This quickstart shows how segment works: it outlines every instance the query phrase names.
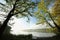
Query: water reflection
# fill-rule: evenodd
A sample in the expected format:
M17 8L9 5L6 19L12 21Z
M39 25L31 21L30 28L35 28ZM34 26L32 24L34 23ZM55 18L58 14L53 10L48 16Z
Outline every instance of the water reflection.
M12 34L17 35L27 35L32 34L33 37L51 37L57 35L54 33L48 33L36 32L32 32L20 31L21 32L17 32L19 33L17 34L13 32L11 32Z

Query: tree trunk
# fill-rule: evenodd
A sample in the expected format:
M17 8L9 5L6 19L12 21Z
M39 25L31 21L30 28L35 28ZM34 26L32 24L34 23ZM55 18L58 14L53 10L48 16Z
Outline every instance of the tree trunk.
M0 29L0 37L1 37L4 31L7 26L7 24L12 16L14 15L10 13L13 13L14 12L16 4L17 1L20 1L18 0L16 0L14 5L13 6L12 10L8 13L8 15L6 19L3 23Z
M9 13L6 20L5 20L1 26L0 31L0 35L1 37L4 31L7 26L8 21L9 21L12 16L11 13Z
M60 33L60 26L57 25L49 12L48 12L50 17L53 22L55 26L58 30Z

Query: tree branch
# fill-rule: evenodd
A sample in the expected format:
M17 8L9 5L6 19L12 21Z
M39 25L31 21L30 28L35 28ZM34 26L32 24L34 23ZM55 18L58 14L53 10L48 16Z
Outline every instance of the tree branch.
M0 5L5 6L7 6L5 4L1 3L0 4Z
M49 15L55 26L56 27L57 27L60 32L60 27L56 24L50 13L51 12L46 12L50 14Z
M45 19L47 18L44 18L47 24L52 28L55 28Z
M14 14L12 14L12 16L17 14L22 13L28 10L28 8L31 8L29 7L27 8L21 12L20 11Z

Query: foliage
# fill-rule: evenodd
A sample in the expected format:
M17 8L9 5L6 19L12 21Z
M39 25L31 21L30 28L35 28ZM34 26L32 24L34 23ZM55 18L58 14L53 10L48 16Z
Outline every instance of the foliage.
M28 15L32 16L29 10L30 8L34 8L36 6L34 2L31 2L31 0L18 0L16 3L14 12L10 13L15 15L15 13L17 17L20 16L18 17L28 16ZM2 11L7 12L8 12L13 8L13 4L14 5L16 0L5 0L6 2L6 4L1 5L2 3L0 5L1 6L3 7L0 7L1 8L3 8ZM5 7L4 8L4 6L5 6ZM1 10L2 9L0 9L0 10Z
M0 4L1 7L0 8L1 11L7 13L7 16L4 18L6 18L0 28L0 35L1 37L3 33L6 28L9 21L12 17L12 16L21 17L27 17L32 16L31 11L28 10L33 9L36 7L36 3L31 1L32 0L4 0L7 2L5 4L1 3ZM29 19L29 18L28 17L28 19Z
M59 0L55 2L53 8L52 9L52 13L51 11L52 15L51 13L52 17L54 17L54 19L58 26L59 25L60 27L60 0Z
M16 16L17 18L21 18L21 17L27 17L27 19L29 20L29 16L32 16L32 14L31 11L28 11L34 9L36 7L36 3L35 2L32 2L32 0L5 0L6 3L4 4L3 3L0 3L0 10L1 12L4 12L2 13L3 16L0 17L4 17L6 20L8 15L10 15L10 14L13 15L11 16L12 17L12 16ZM15 9L11 12L12 9ZM3 14L5 12L6 14ZM9 14L9 13L11 13ZM5 16L4 16L5 15ZM11 19L10 20L11 20Z
M43 23L47 23L50 27L53 27L53 28L55 27L60 30L60 27L59 26L60 26L60 21L59 20L60 20L60 15L59 14L60 14L59 10L60 10L59 8L60 8L60 6L58 6L60 4L60 1L58 0L54 2L55 4L52 6L51 13L49 9L49 6L51 3L54 4L52 3L54 0L50 0L48 1L48 0L42 0L38 3L38 11L37 12L35 12L35 14L34 14L35 16L38 19L38 24L40 24L40 23L43 24ZM55 26L53 27L53 25L51 25L51 23L49 21L52 21ZM49 2L49 1L51 1ZM48 4L47 3L48 2ZM57 7L59 7L57 8ZM47 2L46 1L47 1Z
M9 14L6 16L6 20L3 22L3 25L1 26L0 30L3 30L4 31L3 28L5 29L7 25L7 24L12 16L15 16L20 18L20 17L29 17L29 16L33 16L33 14L31 13L31 11L29 11L31 9L33 10L35 7L38 7L38 11L34 13L34 16L37 18L38 22L37 24L40 24L41 23L41 24L47 23L50 27L54 27L50 24L50 22L48 22L52 20L53 24L57 25L57 24L60 25L60 21L59 21L60 20L60 16L58 16L60 13L59 13L60 9L59 9L59 6L57 6L57 4L56 3L59 3L60 1L59 0L55 3L56 5L52 8L53 11L52 12L54 12L52 13L53 15L50 15L51 13L49 12L49 5L51 4L52 1L54 0L50 0L48 1L48 0L40 0L40 2L38 3L38 6L37 3L34 2L32 2L32 0L5 0L7 2L4 4L3 3L0 3L0 10ZM60 27L54 26L58 28ZM52 17L54 17L53 19ZM55 18L55 17L57 17ZM1 35L2 33L0 35ZM36 1L36 0L35 0ZM57 7L58 7L58 8ZM56 8L57 8L57 9ZM29 18L28 18L29 19ZM56 23L55 23L56 22ZM5 27L4 26L5 26ZM1 28L2 28L2 29ZM2 31L1 31L2 32Z
M40 22L40 23L44 23L47 22L45 21L50 19L48 13L47 14L48 9L45 4L44 0L40 0L42 1L38 3L38 11L34 13L36 14L33 14L37 17ZM46 19L46 18L47 18L47 19Z

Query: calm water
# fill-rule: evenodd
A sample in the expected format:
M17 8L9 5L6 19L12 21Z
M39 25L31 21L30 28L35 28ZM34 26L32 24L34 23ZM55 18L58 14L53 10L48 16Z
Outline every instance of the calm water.
M18 33L20 34L14 34L17 35L23 35L24 34L25 35L32 34L34 38L35 37L51 37L57 35L53 33L47 33L35 32L25 32L21 31L21 32Z
M51 37L57 35L53 33L47 33L35 32L31 32L34 37Z

